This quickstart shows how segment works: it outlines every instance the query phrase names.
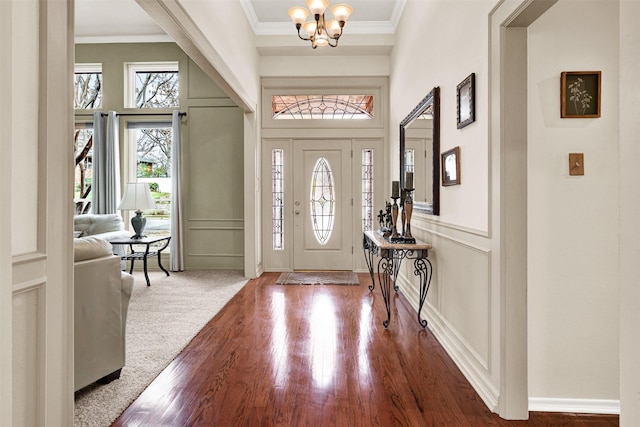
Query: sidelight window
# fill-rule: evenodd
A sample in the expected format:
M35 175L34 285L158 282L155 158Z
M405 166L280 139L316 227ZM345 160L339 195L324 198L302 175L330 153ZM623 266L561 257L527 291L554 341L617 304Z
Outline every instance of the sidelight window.
M272 236L272 248L275 250L284 250L284 158L283 149L273 149L272 152Z
M373 157L374 149L362 149L362 211L363 231L369 230L373 230L374 202L373 198L374 190L374 170Z

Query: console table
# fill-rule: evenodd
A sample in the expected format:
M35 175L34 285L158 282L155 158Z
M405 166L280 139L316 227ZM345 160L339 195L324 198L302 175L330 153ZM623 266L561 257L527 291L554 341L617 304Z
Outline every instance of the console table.
M111 245L129 245L129 252L121 256L121 260L127 260L131 261L131 264L129 273L131 274L133 270L135 260L143 260L143 268L147 286L150 286L150 281L148 275L147 261L149 256L157 256L158 264L161 270L165 272L168 277L171 274L162 266L161 259L161 252L168 247L171 237L169 236L147 236L139 239L121 239L110 241ZM141 251L136 251L134 248L135 245L141 245L145 246L145 249Z
M394 283L394 291L399 291L396 282L402 259L414 259L414 274L420 277L420 295L418 313L418 321L424 329L427 325L427 321L420 318L420 314L425 301L432 277L433 268L431 262L427 259L428 250L432 248L430 244L416 240L416 243L391 243L375 231L370 230L363 232L363 249L372 282L369 288L372 292L375 287L373 259L374 255L381 256L376 269L387 313L387 318L382 325L387 328L390 321L390 302L391 279Z

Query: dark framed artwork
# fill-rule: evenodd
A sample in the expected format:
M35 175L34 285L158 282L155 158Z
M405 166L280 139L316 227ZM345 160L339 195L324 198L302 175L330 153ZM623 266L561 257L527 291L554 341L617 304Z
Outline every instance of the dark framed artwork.
M455 147L441 154L442 186L448 186L460 184L460 147Z
M475 121L475 73L472 73L459 84L457 86L457 128L460 129L470 124Z
M601 71L579 71L575 72L561 72L561 118L597 118L601 116Z

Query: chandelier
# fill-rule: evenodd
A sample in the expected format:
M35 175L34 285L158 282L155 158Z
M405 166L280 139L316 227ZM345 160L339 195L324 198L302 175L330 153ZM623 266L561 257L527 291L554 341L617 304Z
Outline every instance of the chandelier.
M308 10L302 7L293 7L288 12L291 19L296 26L299 38L306 41L311 41L313 50L319 46L328 45L335 48L338 44L338 40L342 34L343 28L353 10L348 4L338 4L333 6L330 10L334 18L328 22L325 21L324 13L329 5L328 0L307 0L307 4ZM307 33L309 37L304 37L299 33L302 26ZM307 17L312 13L314 20L306 21Z

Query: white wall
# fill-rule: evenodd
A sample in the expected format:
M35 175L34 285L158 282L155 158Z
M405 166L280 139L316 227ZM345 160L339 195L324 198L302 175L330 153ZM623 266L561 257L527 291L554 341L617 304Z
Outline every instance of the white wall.
M392 150L392 177L397 180L398 148L398 124L434 86L441 86L441 152L460 145L461 173L462 185L441 189L441 206L440 221L484 232L488 231L488 104L487 95L488 63L487 50L488 40L487 17L495 1L430 1L408 0L397 31L395 47L392 52L390 90L391 96L390 118ZM471 73L476 73L476 122L458 131L456 124L456 86Z
M618 271L617 173L618 141L618 1L559 1L524 34L529 38L529 81L523 76L529 99L529 231L528 286L530 334L530 395L570 410L569 404L578 403L583 410L614 411L618 397L618 300L617 293ZM504 155L492 141L503 131L502 127L491 128L500 99L489 99L504 81L493 82L487 52L499 49L503 42L494 28L502 23L497 21L488 29L488 17L493 7L516 10L521 1L408 1L399 27L391 61L390 87L391 175L398 166L395 126L433 86L441 86L441 152L455 146L461 146L461 186L441 188L441 216L415 215L411 225L415 237L433 244L434 275L425 310L430 327L491 410L502 412L509 396L503 395L507 379L502 341L505 325L518 316L512 307L503 305L511 283L504 281L504 227L506 218L501 219L502 199L499 169L502 157L488 158L489 151ZM559 119L559 80L561 70L603 70L603 117L599 119ZM456 85L471 72L476 72L476 122L461 130L456 129ZM586 176L568 177L568 152L585 152ZM417 282L406 265L400 277L402 290L413 304L417 303Z
M429 256L434 265L434 274L423 316L429 319L430 330L436 335L491 410L497 411L500 386L500 336L499 291L492 288L491 272L492 254L489 225L489 177L488 16L495 1L428 1L409 0L397 30L395 46L391 55L390 104L391 177L398 179L398 124L433 87L439 86L441 91L441 152L459 145L461 162L461 186L441 187L440 200L440 217L414 213L411 226L414 237L431 243L434 247ZM476 121L459 131L456 125L456 86L471 73L476 73ZM417 306L417 283L408 261L403 267L399 281L403 293Z
M333 76L337 77L352 76L389 76L389 57L381 55L365 56L352 56L328 55L318 56L297 56L293 57L277 56L260 56L260 73L262 77L269 77L292 76L296 77L311 76ZM309 51L313 51L309 45Z
M205 56L210 53L215 56L208 56L210 62L232 87L239 94L252 106L259 104L260 92L258 66L258 55L255 47L253 31L238 0L216 0L212 1L192 0L178 0L180 5L197 26L209 43L211 48L211 52L204 52Z
M638 182L640 182L640 170L637 166L640 162L640 86L638 82L637 75L640 70L640 56L637 51L640 44L640 29L637 24L640 13L640 1L621 1L620 6L620 122L620 231L620 405L620 426L627 427L640 425L640 365L638 361L640 357L640 290L640 265L638 261L640 257L640 220L640 200L638 196Z
M528 195L528 239L529 393L533 409L541 409L548 398L596 400L618 400L618 167L618 4L614 1L560 1L529 27L529 109L528 160L529 164ZM560 119L560 72L602 70L602 117L593 119ZM569 176L568 155L571 151L584 153L585 176Z

